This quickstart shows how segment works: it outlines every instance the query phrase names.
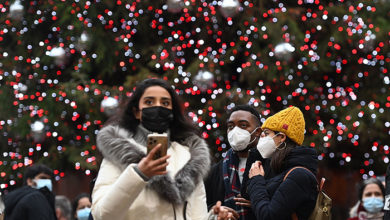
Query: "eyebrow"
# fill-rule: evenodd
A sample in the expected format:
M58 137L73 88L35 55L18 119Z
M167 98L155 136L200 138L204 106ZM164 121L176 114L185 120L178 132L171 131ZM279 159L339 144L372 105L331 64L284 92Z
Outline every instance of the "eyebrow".
M249 121L247 120L240 120L238 121L239 123L244 122L249 123ZM227 123L233 123L233 121L232 120L228 120Z
M154 99L157 97L151 96L146 96L148 97L144 97L144 99ZM167 100L171 100L171 98L167 97L163 97L160 99Z

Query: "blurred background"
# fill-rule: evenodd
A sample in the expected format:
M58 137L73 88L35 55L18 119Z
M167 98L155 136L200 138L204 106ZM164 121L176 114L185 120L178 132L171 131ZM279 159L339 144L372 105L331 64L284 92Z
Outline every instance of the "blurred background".
M72 198L80 192L90 192L90 181L96 177L101 157L96 149L95 138L98 131L106 121L132 93L135 83L148 77L160 77L171 82L183 99L188 115L200 128L210 147L214 160L218 161L229 147L226 137L226 111L238 104L250 104L256 107L264 120L269 115L291 105L297 106L303 111L306 122L305 145L315 148L319 152L320 170L318 177L326 177L325 190L332 198L334 219L345 219L349 208L357 201L356 183L371 176L383 176L389 162L390 106L389 76L390 0L337 0L331 1L309 0L286 1L272 0L164 0L160 1L84 0L2 0L0 4L0 186L2 191L9 191L21 185L25 167L35 163L44 163L55 170L56 179L55 192Z

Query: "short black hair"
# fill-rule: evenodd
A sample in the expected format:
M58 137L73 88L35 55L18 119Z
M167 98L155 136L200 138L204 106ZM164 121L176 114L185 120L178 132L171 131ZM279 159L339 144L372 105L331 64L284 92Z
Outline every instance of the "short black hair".
M380 180L376 178L371 177L371 178L364 180L361 184L359 188L358 194L360 202L362 200L363 194L363 193L365 189L368 184L377 184L380 189L384 198L385 194L385 190L384 186Z
M35 164L31 166L26 168L24 175L23 181L23 185L27 185L27 179L34 179L38 174L43 173L49 175L53 181L54 175L53 170L47 166L43 164Z
M236 105L238 106L234 106L228 113L228 118L230 118L231 114L236 111L246 111L250 113L255 117L258 124L259 126L261 123L261 117L257 110L252 106L250 105Z

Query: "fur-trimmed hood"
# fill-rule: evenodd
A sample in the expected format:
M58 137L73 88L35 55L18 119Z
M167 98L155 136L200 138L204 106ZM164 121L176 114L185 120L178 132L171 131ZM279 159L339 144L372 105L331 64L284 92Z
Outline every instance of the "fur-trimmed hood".
M148 182L147 187L152 189L162 198L174 204L180 204L184 203L194 190L197 184L201 182L206 175L210 167L210 159L208 146L204 140L195 134L183 140L180 144L189 148L191 158L181 170L179 170L173 179L168 175L160 175L152 177ZM104 157L122 170L123 170L130 164L139 162L142 158L146 156L146 141L147 135L151 133L141 125L138 126L135 135L119 125L109 125L100 130L97 136L97 146Z

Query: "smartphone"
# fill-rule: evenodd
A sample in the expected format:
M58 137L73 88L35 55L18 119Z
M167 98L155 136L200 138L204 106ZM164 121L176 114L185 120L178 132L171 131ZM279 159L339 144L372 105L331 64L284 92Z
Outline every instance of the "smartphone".
M147 153L149 153L156 145L161 144L160 150L156 152L153 159L155 160L166 155L167 155L168 141L168 137L166 133L161 133L163 134L157 133L152 133L147 136Z

